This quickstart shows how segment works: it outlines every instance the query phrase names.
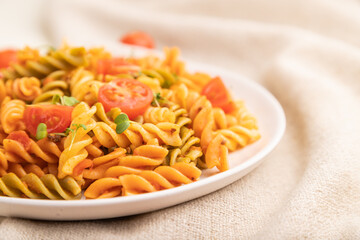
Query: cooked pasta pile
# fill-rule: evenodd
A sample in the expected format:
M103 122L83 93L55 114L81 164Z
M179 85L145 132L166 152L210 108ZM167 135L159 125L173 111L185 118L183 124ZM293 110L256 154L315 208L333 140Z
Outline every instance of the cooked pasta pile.
M83 195L88 199L108 198L152 192L175 187L197 181L201 174L201 169L217 168L219 172L228 170L228 153L242 148L260 138L256 120L248 111L242 101L233 101L227 91L223 92L220 100L214 91L206 92L207 86L214 81L221 85L221 79L204 73L189 73L179 58L179 50L175 48L165 48L165 59L154 56L116 58L102 48L71 47L66 44L58 49L50 49L44 54L40 54L39 50L27 47L17 51L17 60L11 63L9 67L1 69L0 88L0 196L45 199L79 199Z

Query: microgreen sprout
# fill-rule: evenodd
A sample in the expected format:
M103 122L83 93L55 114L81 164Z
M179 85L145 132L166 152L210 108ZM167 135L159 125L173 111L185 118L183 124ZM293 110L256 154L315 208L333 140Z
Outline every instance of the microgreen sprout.
M116 117L114 121L117 126L116 127L116 133L119 134L123 133L130 125L130 121L128 117L125 113L121 113Z
M52 100L52 104L56 104L60 103L60 105L69 106L73 106L78 103L80 102L76 99L77 98L65 96L61 96L58 94L57 94L53 96Z
M43 138L47 137L47 128L46 124L42 123L40 123L37 127L36 135L36 139L39 140L43 139Z
M72 133L71 144L70 142L69 151L70 151L74 142L76 135L77 132L79 128L83 128L84 130L88 130L87 129L86 125L82 124L72 124L73 127L76 127L74 128L67 128L65 132L65 134L70 135L68 134Z
M159 94L161 93L154 93L153 96L154 94L153 101L151 103L152 106L156 107L160 107L162 103L163 104L167 102L168 101Z

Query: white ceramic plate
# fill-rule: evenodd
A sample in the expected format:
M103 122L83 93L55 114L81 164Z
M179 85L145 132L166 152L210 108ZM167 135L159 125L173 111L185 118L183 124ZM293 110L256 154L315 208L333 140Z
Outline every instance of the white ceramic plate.
M148 212L168 207L188 201L210 193L226 186L239 179L251 171L261 163L265 156L271 152L279 142L285 130L285 116L281 106L278 102L266 89L250 80L244 78L238 75L216 67L187 61L188 69L201 71L220 76L231 90L235 98L245 100L246 105L250 111L257 117L262 138L255 143L229 155L230 169L222 173L217 173L213 170L206 170L199 181L186 185L171 189L150 193L133 196L94 200L74 200L70 201L50 200L41 200L0 197L0 215L7 216L37 219L54 220L84 220L110 218L131 215ZM126 46L121 48L117 47L117 53L134 54L134 49L129 50ZM143 54L142 50L135 49L136 54Z

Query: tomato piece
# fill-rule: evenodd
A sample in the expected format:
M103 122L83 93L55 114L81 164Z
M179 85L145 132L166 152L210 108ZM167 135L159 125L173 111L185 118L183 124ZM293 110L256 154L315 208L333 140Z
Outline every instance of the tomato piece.
M236 106L234 101L231 101L221 107L224 111L226 113L230 113L236 109Z
M102 86L99 90L98 101L102 103L106 112L110 111L112 108L119 107L122 111L128 115L129 119L133 119L139 115L143 114L149 106L153 98L153 94L150 88L146 85L136 80L130 79L117 79L106 84Z
M9 139L17 141L22 144L25 150L28 151L30 149L31 145L31 140L25 131L13 131L15 132L11 132L7 137L7 139Z
M128 62L123 58L114 58L110 59L101 59L97 61L97 73L105 75L111 75L124 74L138 72L140 69L140 67L136 65L132 64Z
M12 49L8 49L6 50L0 51L0 69L9 67L11 63L16 62L17 60L17 51Z
M227 114L235 109L235 105L232 99L223 82L220 77L215 77L204 86L202 90L201 94L206 96L211 103L212 103L213 107L217 107L222 108Z
M124 35L120 40L121 42L126 44L139 46L151 49L155 48L155 46L154 41L152 37L146 33L141 31L133 31L135 32L130 32Z
M37 128L40 123L46 124L48 133L59 133L63 132L70 126L71 122L71 116L73 107L68 106L54 105L45 105L29 106L25 109L23 118L27 129L34 137L36 134Z
M82 161L74 167L73 171L73 175L76 176L80 175L84 170L84 169L89 168L93 166L93 161L89 159L85 159Z

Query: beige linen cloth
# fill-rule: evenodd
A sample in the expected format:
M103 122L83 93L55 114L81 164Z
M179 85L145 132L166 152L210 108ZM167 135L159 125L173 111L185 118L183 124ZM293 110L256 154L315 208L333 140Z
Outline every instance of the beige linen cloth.
M267 88L281 102L287 117L287 130L281 142L257 169L233 184L207 196L169 208L150 213L116 219L75 222L53 222L6 218L0 220L0 239L225 239L360 239L360 64L360 1L336 1L316 0L290 1L280 0L268 1L262 0L218 1L214 0L184 1L60 1L44 2L42 7L44 15L29 35L15 41L25 44L28 38L33 44L38 38L57 45L65 36L69 41L101 44L116 39L125 32L135 29L147 31L155 37L159 48L167 45L180 47L185 58L201 61L229 69L247 77Z

